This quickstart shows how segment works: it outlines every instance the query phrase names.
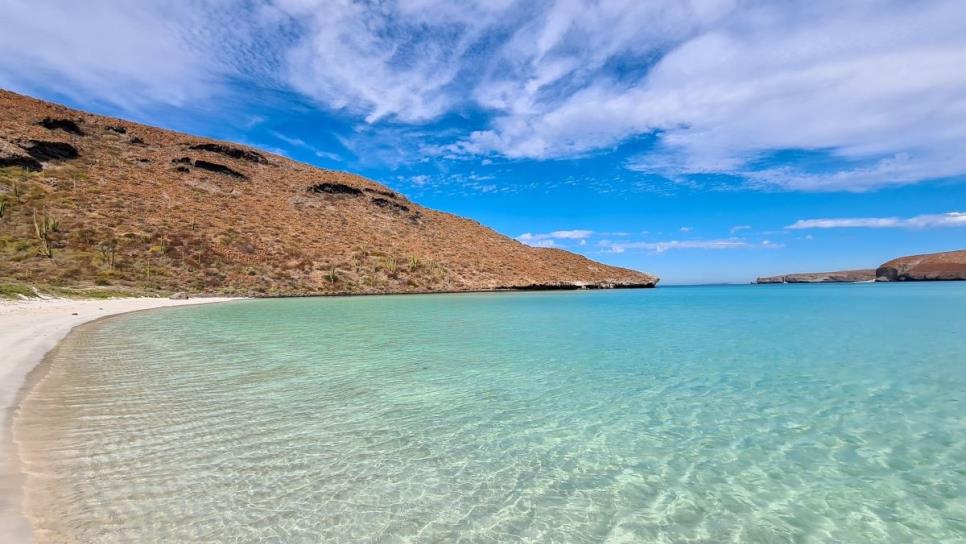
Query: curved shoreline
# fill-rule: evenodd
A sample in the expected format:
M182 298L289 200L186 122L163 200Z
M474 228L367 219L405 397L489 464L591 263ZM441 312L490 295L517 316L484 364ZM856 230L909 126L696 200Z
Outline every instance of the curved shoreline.
M13 544L32 541L32 529L22 510L23 477L17 452L12 441L12 416L18 404L29 374L43 361L47 353L53 349L77 326L106 317L156 308L224 302L238 298L212 298L174 300L158 298L133 298L94 300L43 299L16 301L0 301L0 373L0 477L0 541Z

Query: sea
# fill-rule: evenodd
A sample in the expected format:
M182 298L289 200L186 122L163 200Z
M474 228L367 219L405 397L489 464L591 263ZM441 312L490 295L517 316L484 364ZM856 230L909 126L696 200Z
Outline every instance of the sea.
M264 299L139 312L93 322L74 331L39 367L12 423L26 478L25 506L38 542L517 543L943 543L966 542L966 282L664 287L634 290Z

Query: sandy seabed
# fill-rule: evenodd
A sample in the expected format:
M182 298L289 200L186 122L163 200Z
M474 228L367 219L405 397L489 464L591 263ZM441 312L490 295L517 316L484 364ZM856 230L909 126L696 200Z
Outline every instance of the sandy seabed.
M182 300L173 300L162 298L129 298L97 300L35 299L16 301L0 301L0 541L9 544L31 541L31 528L22 511L23 476L11 437L10 420L28 375L43 359L74 327L104 317L136 311L165 307L222 302L236 299L213 297Z

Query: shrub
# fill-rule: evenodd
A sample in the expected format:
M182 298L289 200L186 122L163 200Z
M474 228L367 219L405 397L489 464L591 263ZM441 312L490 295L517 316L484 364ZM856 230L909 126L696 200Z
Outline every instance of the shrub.
M59 230L59 221L47 214L45 208L39 221L35 210L33 217L36 235L41 244L41 254L46 257L53 258L52 247L51 234Z

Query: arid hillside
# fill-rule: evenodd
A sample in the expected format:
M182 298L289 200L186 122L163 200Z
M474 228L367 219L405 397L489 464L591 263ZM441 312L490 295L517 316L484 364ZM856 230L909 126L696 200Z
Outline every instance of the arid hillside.
M876 272L876 281L931 281L954 280L966 280L966 250L954 251L930 254L907 256L891 260L879 266Z
M0 90L0 278L63 286L106 285L177 291L264 295L290 295L484 290L506 288L537 288L654 286L659 279L639 272L607 266L562 250L532 248L469 220L424 208L381 185L352 174L321 169L239 145L213 141L82 112Z

